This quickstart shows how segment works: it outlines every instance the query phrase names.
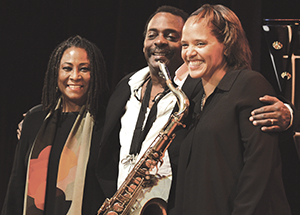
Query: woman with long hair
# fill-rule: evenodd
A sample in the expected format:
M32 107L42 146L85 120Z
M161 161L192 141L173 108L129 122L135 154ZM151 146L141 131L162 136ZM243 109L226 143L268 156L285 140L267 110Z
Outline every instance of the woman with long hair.
M22 133L16 151L14 163L5 201L3 206L2 215L19 214L33 215L44 214L54 214L58 215L73 214L96 214L98 208L104 200L104 195L97 181L96 172L96 163L102 130L103 118L108 92L105 63L101 52L95 44L79 36L75 36L68 39L57 46L51 55L45 76L41 104L33 108L27 113L23 124Z

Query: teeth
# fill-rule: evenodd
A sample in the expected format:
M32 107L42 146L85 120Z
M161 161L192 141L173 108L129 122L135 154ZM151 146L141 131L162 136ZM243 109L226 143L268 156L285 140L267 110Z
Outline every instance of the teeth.
M153 53L153 55L158 56L166 56L166 53Z
M69 85L69 88L74 89L78 89L82 87L80 86L79 86Z
M202 61L191 61L188 63L192 66L198 66L202 64L204 62Z

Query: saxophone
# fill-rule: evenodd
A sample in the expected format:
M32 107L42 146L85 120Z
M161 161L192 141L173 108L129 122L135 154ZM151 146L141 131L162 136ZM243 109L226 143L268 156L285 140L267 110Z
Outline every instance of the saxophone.
M125 215L129 214L135 210L134 205L139 194L144 188L155 185L149 172L152 168L151 163L157 168L158 164L161 163L165 153L170 144L175 137L174 130L178 125L185 127L181 122L184 116L187 114L189 105L189 100L182 90L175 88L170 78L170 75L168 70L164 63L159 62L159 66L161 71L159 75L164 78L169 89L173 92L176 97L179 108L178 112L171 115L168 121L150 146L136 164L112 198L106 199L98 211L98 215ZM166 214L166 203L159 199L158 200L154 199L154 201L150 201L149 207L144 207L139 214Z

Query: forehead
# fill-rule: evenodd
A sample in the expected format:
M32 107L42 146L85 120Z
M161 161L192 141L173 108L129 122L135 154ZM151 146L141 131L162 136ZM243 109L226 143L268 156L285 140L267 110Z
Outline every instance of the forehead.
M71 47L67 49L66 49L63 54L61 59L61 63L63 63L65 61L70 60L85 61L89 61L87 53L85 49L77 47Z
M201 19L199 20L194 17L190 17L186 22L184 25L183 30L183 38L184 38L190 35L191 33L196 34L208 34L209 36L213 36L211 32L211 30L212 30L210 25L205 19Z
M206 19L203 18L199 19L199 18L195 16L191 16L193 17L188 18L185 24L184 23L184 28L188 28L197 26L198 27L203 29L204 28L210 28L209 23Z
M147 28L147 31L152 30L156 30L163 31L168 29L170 30L174 30L181 33L184 23L183 19L179 16L176 16L170 13L164 12L159 12L161 13L157 13L150 21Z

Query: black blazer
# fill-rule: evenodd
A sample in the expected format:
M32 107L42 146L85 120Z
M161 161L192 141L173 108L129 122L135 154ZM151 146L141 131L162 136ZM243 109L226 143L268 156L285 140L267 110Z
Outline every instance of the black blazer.
M178 181L176 189L176 214L195 214L200 213L213 215L224 214L290 214L288 203L286 199L282 181L280 155L278 145L278 138L276 133L270 133L262 132L258 126L253 126L249 119L252 110L263 105L257 98L266 94L274 95L274 91L266 80L259 73L247 70L232 70L227 72L214 91L206 100L203 110L201 112L202 89L195 98L195 124L191 129L181 145L180 152L178 174Z

